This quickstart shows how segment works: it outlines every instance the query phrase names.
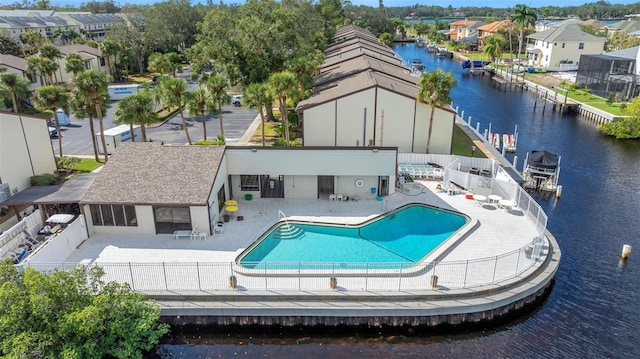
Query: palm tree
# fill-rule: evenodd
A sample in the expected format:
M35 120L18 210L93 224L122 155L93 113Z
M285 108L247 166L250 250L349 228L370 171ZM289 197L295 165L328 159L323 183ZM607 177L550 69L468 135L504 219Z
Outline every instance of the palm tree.
M92 139L95 160L99 163L99 157L97 143L95 133L94 119L97 115L95 106L91 97L76 90L72 93L71 102L71 109L77 119L88 117L90 126L90 135ZM109 100L108 94L103 95L103 100L101 104L101 109L102 113L105 113L107 108L107 104Z
M72 73L74 78L75 78L78 73L85 70L85 63L79 54L75 53L69 53L66 57L65 71Z
M267 85L264 83L256 83L248 86L244 91L244 96L243 100L246 106L256 108L258 108L261 119L261 129L262 145L265 146L265 117L264 108L268 106L272 106L273 98L269 94Z
M523 4L519 4L515 6L514 12L514 16L513 20L517 25L520 31L518 41L519 41L518 54L517 58L520 66L520 57L523 43L524 39L524 29L526 28L535 26L535 22L537 21L537 15L535 11L531 8Z
M194 116L200 114L202 118L203 129L204 135L204 140L207 141L206 118L206 112L208 111L215 110L215 106L213 102L211 97L205 88L201 87L191 92L185 93L185 105L187 113Z
M281 118L285 132L285 142L288 147L290 144L289 125L287 107L287 99L292 98L298 98L300 95L298 91L298 84L296 76L292 73L288 71L282 71L271 75L268 81L269 90L268 91L271 96L278 99Z
M114 122L128 124L131 126L131 132L133 135L133 125L140 125L144 142L147 142L146 131L146 125L154 123L158 121L158 114L154 111L153 104L153 100L150 91L146 89L129 96L119 101L116 111L115 110ZM132 135L132 141L135 136Z
M35 93L34 102L35 107L40 111L45 111L49 110L53 112L55 122L58 135L59 149L59 156L63 157L62 148L62 134L60 129L60 125L57 113L57 109L60 108L67 112L69 108L69 96L67 93L66 89L60 86L53 86L49 85L38 88Z
M163 76L171 71L173 66L169 57L157 52L153 52L155 53L150 54L148 58L148 69L150 72L157 73L161 76Z
M430 146L434 115L436 107L438 107L450 104L452 100L449 96L450 90L455 86L456 81L452 73L443 71L442 69L436 69L436 70L422 74L419 83L419 88L417 100L430 106L431 108L427 141L427 153L430 153Z
M288 70L295 74L299 82L299 92L304 97L307 90L313 87L314 82L313 77L317 72L317 67L323 62L324 58L322 52L316 51L308 55L298 56L290 61L287 66Z
M63 57L62 53L60 52L59 48L52 44L46 44L40 47L39 52L41 56L52 61L57 65L53 73L55 77L57 83L58 82L57 75L55 71L61 67L57 61ZM62 78L62 73L61 76Z
M98 118L102 147L104 151L104 161L107 162L108 156L105 137L104 136L103 111L103 107L108 99L108 86L109 82L106 73L91 69L80 73L79 73L74 80L74 84L77 92L81 93L81 96L90 98L94 104L96 117Z
M50 60L41 56L32 56L27 59L27 72L37 76L41 76L41 82L45 83L49 85L53 83L53 75L58 68L58 64L52 60ZM46 81L42 81L43 76L45 77Z
M184 79L173 77L163 78L160 82L160 87L162 88L164 103L169 106L177 106L180 115L187 139L189 145L192 145L183 111L183 101L187 83Z
M11 98L14 112L19 113L20 103L23 99L30 97L29 85L30 87L30 81L11 72L0 72L0 95Z
M120 50L120 47L118 43L112 39L108 38L99 43L98 47L101 53L105 58L108 69L110 74L113 75L115 72L112 61L112 57L116 56Z
M205 86L209 92L210 95L217 105L218 114L219 118L220 130L221 136L224 137L223 121L222 110L222 105L231 103L231 99L226 91L228 87L228 83L225 77L219 74L208 77L205 83Z
M493 61L500 57L502 51L501 50L504 42L504 38L497 36L487 36L484 41L483 48L483 52Z

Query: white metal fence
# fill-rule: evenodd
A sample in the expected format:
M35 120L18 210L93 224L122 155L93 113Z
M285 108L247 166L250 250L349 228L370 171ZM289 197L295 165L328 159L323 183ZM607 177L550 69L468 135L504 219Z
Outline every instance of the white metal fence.
M518 278L541 262L544 242L539 239L524 247L498 256L474 260L410 264L406 263L306 263L298 262L278 263L272 262L241 266L235 262L221 263L205 263L201 262L189 263L106 263L98 262L81 264L102 267L105 272L104 280L128 283L134 290L145 293L162 292L206 292L228 290L230 275L235 276L239 288L248 291L289 291L306 292L325 291L329 289L329 278L336 277L339 290L378 292L411 291L432 289L432 276L437 276L437 288L462 289L493 285ZM68 270L82 263L40 263L24 265L42 271L60 270Z

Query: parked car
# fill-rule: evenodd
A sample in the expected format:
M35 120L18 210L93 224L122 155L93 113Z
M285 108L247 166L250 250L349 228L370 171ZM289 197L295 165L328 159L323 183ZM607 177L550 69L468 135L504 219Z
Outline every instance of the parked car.
M233 95L232 98L232 103L235 107L239 107L242 105L242 101L243 97L242 95Z
M56 127L48 126L48 127L50 138L55 138L59 135L58 134Z

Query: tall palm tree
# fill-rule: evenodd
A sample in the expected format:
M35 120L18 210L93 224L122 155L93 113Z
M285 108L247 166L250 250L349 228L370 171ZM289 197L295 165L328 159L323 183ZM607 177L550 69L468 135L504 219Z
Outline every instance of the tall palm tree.
M449 96L450 90L456 85L456 80L451 72L446 72L441 69L436 69L436 70L422 74L419 83L419 88L417 100L430 106L431 107L427 141L427 153L430 153L430 147L434 116L436 107L438 107L450 104L452 100Z
M255 83L257 84L252 84L246 87L244 91L244 96L243 100L245 105L249 107L258 108L261 119L261 131L262 145L265 146L265 117L264 108L268 106L272 106L273 99L270 95L268 90L268 86L264 83Z
M518 55L517 57L520 65L520 57L522 49L522 45L524 40L524 28L534 27L537 20L537 15L535 11L531 8L523 4L519 4L515 6L513 19L514 23L516 23L519 30L519 38Z
M215 106L214 102L209 94L205 88L201 87L191 92L185 93L185 106L188 114L195 116L196 115L201 115L203 127L204 136L204 140L207 140L206 119L206 111L213 112L210 110L215 110Z
M228 84L227 79L223 76L219 74L211 76L206 79L205 86L209 92L210 95L217 105L217 109L219 118L220 130L221 136L224 137L222 106L225 104L231 104L231 97L227 94Z
M96 117L98 118L102 147L104 151L104 161L107 162L108 156L105 137L104 136L103 109L104 104L108 101L108 86L109 82L106 73L91 69L80 73L79 73L74 80L74 84L77 92L81 93L85 97L91 98L95 108Z
M165 105L172 106L177 106L182 122L189 146L192 144L183 111L183 102L187 84L185 79L173 77L169 78L165 78L160 81L160 86L162 90Z
M52 61L57 65L53 73L57 83L58 81L56 73L55 75L55 70L58 70L60 67L58 60L62 58L63 56L58 47L52 44L45 44L40 47L39 52L41 56L48 59ZM61 76L62 78L62 73Z
M79 119L87 117L89 118L90 130L90 137L91 135L95 161L99 163L99 157L97 143L95 133L94 119L97 115L95 106L91 97L76 90L72 93L71 100L71 109L75 117ZM101 109L102 113L105 113L107 109L107 104L109 100L108 94L103 95L103 100L101 104Z
M150 91L145 89L129 96L119 101L115 112L114 121L116 123L130 124L132 133L133 135L133 125L140 125L144 142L147 142L146 131L146 125L154 123L158 121L158 115L154 110L153 105L153 101ZM132 141L134 137L132 134Z
M49 110L53 112L55 122L58 135L59 149L59 156L63 157L62 148L62 134L60 129L60 125L57 113L57 109L62 108L66 113L69 109L69 96L67 93L66 89L60 86L56 86L48 85L49 86L44 86L37 89L34 96L34 106L40 111L45 111Z
M14 112L19 113L20 103L23 99L30 97L29 85L30 87L30 81L11 72L0 72L0 95L3 96L10 97L12 102Z
M72 73L74 78L76 77L78 73L85 70L85 62L78 53L69 53L66 57L65 71Z
M268 81L268 85L269 89L268 92L273 98L277 98L279 102L279 107L281 115L281 120L283 124L285 132L285 142L288 147L290 144L289 123L288 119L287 104L287 99L295 99L299 98L298 82L296 77L292 72L286 71L282 71L271 75Z
M112 39L108 38L98 44L98 48L100 52L104 57L110 74L113 75L115 71L114 66L113 68L112 58L116 56L120 50L119 43Z

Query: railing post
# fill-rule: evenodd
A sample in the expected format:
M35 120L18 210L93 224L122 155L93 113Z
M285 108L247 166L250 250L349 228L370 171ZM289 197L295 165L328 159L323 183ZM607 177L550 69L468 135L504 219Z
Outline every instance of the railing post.
M301 291L301 262L299 262L298 269L298 291Z
M368 276L369 262L367 262L366 265L365 283L365 291L368 291Z
M520 276L519 275L518 269L519 267L519 262L521 255L522 248L521 247L518 251L518 253L516 263L515 273L514 277Z
M202 291L201 279L199 267L199 262L196 262L197 276L198 281L198 285L199 291Z
M165 288L168 292L168 284L166 272L165 262L162 262L162 266L164 279L165 283Z
M466 288L466 281L467 277L468 269L469 260L466 260L465 269L465 273L463 281L463 287L461 288Z
M267 262L265 262L264 266L264 270L265 286L265 290L268 290L268 286L267 271Z
M495 282L495 278L497 266L498 256L495 256L494 267L493 275L491 284L494 284Z
M398 281L398 291L401 291L401 281L402 275L403 263L400 263L400 267Z
M131 286L133 290L135 290L134 279L131 266L131 262L128 262L129 271L130 271L131 282Z

